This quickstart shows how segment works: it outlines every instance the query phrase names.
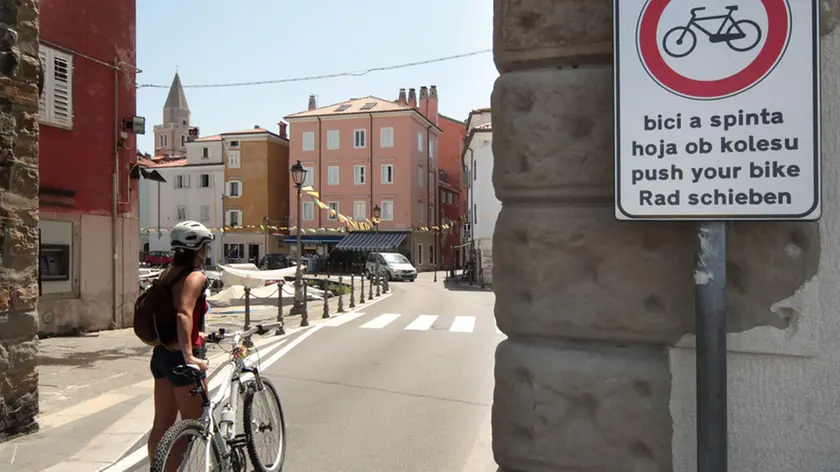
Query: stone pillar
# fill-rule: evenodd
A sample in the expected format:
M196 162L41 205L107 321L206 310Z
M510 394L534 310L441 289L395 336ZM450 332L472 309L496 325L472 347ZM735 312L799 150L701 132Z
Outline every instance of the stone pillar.
M668 357L669 347L693 330L693 225L689 223L643 223L615 221L613 209L613 177L612 2L605 0L495 0L494 55L499 73L492 97L492 113L495 193L503 203L494 238L494 284L497 325L509 338L497 346L493 414L493 451L503 472L593 471L606 472L669 472L673 469L672 452L673 423L669 409L672 379ZM791 316L772 311L773 302L789 296L815 273L820 250L819 233L815 224L776 223L729 225L729 329L736 332L766 325L785 328Z
M11 435L37 430L34 418L38 412L38 376L36 372L37 340L38 264L38 124L36 116L38 111L40 69L38 37L38 2L34 0L0 0L0 440Z

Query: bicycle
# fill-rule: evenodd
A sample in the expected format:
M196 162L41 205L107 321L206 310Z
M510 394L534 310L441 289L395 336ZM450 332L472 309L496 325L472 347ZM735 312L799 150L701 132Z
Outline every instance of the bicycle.
M708 36L710 43L719 43L724 42L733 50L739 52L746 52L756 47L761 40L762 32L758 24L751 20L742 19L736 21L733 17L733 12L739 10L737 5L726 6L727 14L723 15L713 15L702 17L697 17L697 12L704 10L707 7L699 7L691 9L691 18L687 25L674 27L665 34L662 44L664 51L669 55L676 58L682 58L693 52L697 44L697 34L692 30L692 26ZM715 33L703 27L700 22L711 20L723 20ZM743 44L734 42L749 37L746 31L750 31L754 37L753 41ZM688 40L683 52L674 52L674 46L680 47ZM675 43L669 46L670 41ZM722 32L726 27L726 33ZM675 39L674 35L679 35Z
M285 460L286 446L285 424L282 407L276 389L270 381L261 377L258 367L250 366L247 360L250 351L256 348L250 338L254 334L263 335L269 333L269 325L259 325L246 331L226 335L224 328L208 335L207 341L218 344L228 339L232 347L230 360L227 366L230 370L230 376L220 387L216 397L210 399L201 379L199 366L189 364L176 367L176 373L191 377L197 386L189 393L202 397L204 412L198 420L181 420L170 427L159 443L151 462L151 472L164 472L173 449L181 439L186 439L187 443L184 454L180 459L181 470L191 452L203 452L205 465L197 470L204 471L246 472L246 450L252 466L259 472L281 472ZM266 430L269 434L276 431L281 435L274 460L264 461L257 452L256 441ZM276 408L277 415L268 422L257 423L254 418L254 404L259 399ZM242 433L237 434L235 424L237 409L236 400L244 395ZM203 450L195 451L199 440L204 442ZM217 421L215 412L220 409Z

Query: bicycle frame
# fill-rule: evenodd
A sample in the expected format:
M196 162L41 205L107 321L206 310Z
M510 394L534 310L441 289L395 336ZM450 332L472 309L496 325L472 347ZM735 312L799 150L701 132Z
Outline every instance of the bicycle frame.
M724 15L716 15L701 17L696 17L696 12L692 12L692 16L686 27L688 30L692 25L704 33L708 36L716 35L720 35L728 23L734 23L734 19L732 17L732 11ZM716 33L714 33L704 28L700 22L705 21L719 20L723 19Z

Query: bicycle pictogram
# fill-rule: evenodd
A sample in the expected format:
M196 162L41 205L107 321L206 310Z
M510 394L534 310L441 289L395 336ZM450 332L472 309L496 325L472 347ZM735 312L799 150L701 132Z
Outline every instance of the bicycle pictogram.
M735 20L732 12L739 10L737 5L726 6L727 13L720 15L697 16L698 12L703 10L707 7L697 7L690 10L691 18L685 26L677 26L668 31L663 38L662 45L665 52L669 55L676 58L682 58L693 52L697 45L697 35L692 27L704 33L709 39L710 43L725 43L733 50L739 52L746 52L756 47L760 42L762 35L761 29L756 22L747 19ZM719 26L716 31L704 28L700 23L721 19Z

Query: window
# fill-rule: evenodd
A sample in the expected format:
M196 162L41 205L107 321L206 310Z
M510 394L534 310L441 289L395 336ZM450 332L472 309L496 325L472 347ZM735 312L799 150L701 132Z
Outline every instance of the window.
M226 215L225 222L226 220L226 226L232 226L230 227L238 226L242 225L242 210L227 210Z
M310 201L302 202L303 220L307 220L309 221L314 220L314 216L315 208L314 202Z
M382 164L381 167L381 184L392 184L394 181L394 168L392 164Z
M180 222L181 221L183 221L187 219L187 210L185 206L178 206L176 210L176 220Z
M182 147L185 146L186 138L183 134L181 137L181 145Z
M422 202L418 203L418 222L422 224L424 221L424 205Z
M366 201L354 201L354 220L359 221L363 221L366 217Z
M225 258L229 260L238 260L245 257L245 245L242 243L224 243L224 250Z
M39 275L40 281L48 282L51 281L68 281L72 278L70 273L71 269L70 263L71 257L71 246L68 244L41 244L39 251Z
M209 157L209 148L207 147L203 147L202 152L202 159L208 159Z
M174 180L174 185L176 189L189 188L190 184L190 175L178 174Z
M354 131L354 148L366 148L366 129L358 129Z
M385 148L390 148L394 146L394 127L385 127L381 128L380 139L380 147Z
M165 135L161 135L160 138L160 147L165 147L166 145L166 140L167 136ZM42 96L43 98L43 95Z
M354 165L354 183L357 185L366 184L366 165Z
M424 139L423 134L423 132L418 132L417 138L418 152L422 152L424 148L423 143Z
M477 223L477 217L478 215L477 210L477 206L475 203L473 206L473 222L474 224Z
M430 244L428 253L429 255L429 262L430 264L434 264L434 246Z
M419 265L423 264L423 248L422 244L418 244L417 249L418 251L416 257L415 262Z
M382 201L380 207L381 205L381 217L380 215L382 221L393 221L394 217L394 201Z
M428 180L428 186L430 191L433 191L434 187L434 173L430 171L429 173Z
M315 148L315 133L311 131L302 133L302 151L313 151Z
M435 158L437 144L437 140L434 138L432 138L429 143L429 155L431 158Z
M41 44L39 50L41 64L44 75L43 91L40 96L38 118L42 123L69 129L73 129L73 59L71 55L46 46Z
M339 166L328 166L328 185L339 185Z
M423 188L424 186L424 169L421 167L418 168L417 179L418 187Z
M240 168L241 164L240 151L228 151L228 168Z
M329 202L328 205L329 210L328 213L328 220L338 220L339 204L338 202Z
M209 188L211 185L210 174L200 174L199 184L199 188Z
M226 182L226 196L233 198L237 198L242 196L242 185L240 181L232 181L234 180Z
M306 186L312 186L314 181L314 168L312 167L303 166L306 171L304 181L302 185L305 187Z
M340 145L340 135L339 130L327 130L327 149L331 150L335 150L339 149Z
M210 220L210 206L208 205L202 205L200 211L200 221L205 222Z
M477 164L475 160L473 160L472 170L472 174L473 180L474 182L477 178L477 171L476 166Z
M241 148L240 147L240 142L238 141L231 141L230 144L230 148L235 149Z

